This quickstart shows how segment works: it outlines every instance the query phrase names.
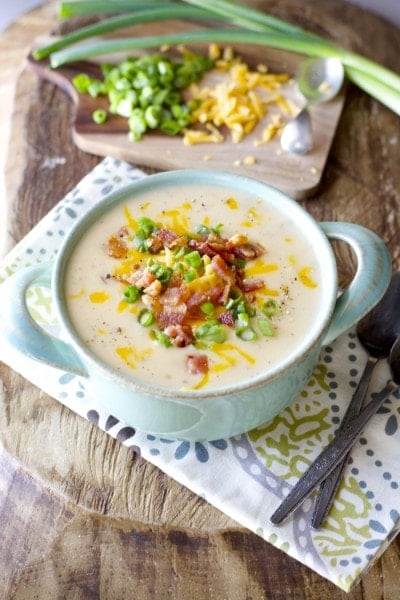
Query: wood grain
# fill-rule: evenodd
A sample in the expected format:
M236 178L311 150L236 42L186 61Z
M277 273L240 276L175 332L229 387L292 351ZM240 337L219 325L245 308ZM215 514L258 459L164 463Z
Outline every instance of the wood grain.
M206 598L294 600L318 600L328 595L334 600L395 600L399 594L400 540L395 540L358 586L348 595L237 524L89 423L75 415L2 365L0 369L0 568L0 596L18 600L28 598L172 598L202 600ZM318 220L349 220L370 227L384 238L392 252L394 267L400 267L400 184L399 155L400 123L398 117L350 85L319 192L301 203ZM24 70L17 79L6 170L8 248L23 237L54 204L101 160L80 150L72 142L70 128L73 117L71 102L61 90ZM400 32L380 19L337 0L279 0L260 3L275 14L311 28L398 70ZM37 34L56 25L54 1L21 19L5 36L14 49L19 65ZM339 244L337 254L343 279L352 271L352 257Z

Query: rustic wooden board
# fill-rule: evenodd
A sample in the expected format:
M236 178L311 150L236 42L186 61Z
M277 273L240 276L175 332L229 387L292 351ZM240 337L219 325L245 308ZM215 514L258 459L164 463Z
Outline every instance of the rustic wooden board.
M78 95L71 82L75 74L87 72L100 78L98 63L101 59L62 66L57 69L49 69L47 60L36 61L30 57L28 63L29 68L38 75L60 86L72 99L74 106L74 115L71 127L74 142L81 150L100 156L112 156L128 161L161 170L205 167L212 169L237 172L264 181L297 199L309 196L315 192L319 186L343 106L345 95L344 90L329 102L312 106L311 112L314 140L313 149L306 155L301 156L282 151L280 145L280 135L276 135L268 144L256 147L255 142L261 138L262 130L269 121L269 114L280 113L285 124L293 115L282 113L273 105L263 121L239 143L233 143L227 132L223 143L217 144L210 143L185 146L181 137L171 137L155 131L145 135L139 143L128 140L126 119L112 115L103 126L95 125L91 116L95 108L107 108L107 98L92 99L89 95ZM260 63L266 65L270 73L287 73L292 78L282 89L284 97L300 108L304 102L294 83L298 67L305 56L266 47L235 45L235 49L253 69ZM187 30L194 27L190 24L176 21L137 27L133 30L137 36ZM201 84L215 83L215 74L205 74ZM256 163L248 165L242 161L249 156L254 157ZM207 52L207 46L192 46L203 54ZM130 33L128 28L123 35Z
M0 597L22 600L34 598L113 598L201 600L212 598L272 600L396 600L399 595L400 539L396 539L351 594L345 593L233 521L87 421L69 411L9 369L0 364ZM17 243L55 203L101 160L78 149L70 140L71 104L66 95L53 85L24 70L19 76L21 63L37 35L56 26L55 0L25 17L0 39L0 83L18 75L6 165L7 246ZM350 87L318 193L301 203L318 220L351 220L371 228L383 237L392 252L394 267L400 268L400 119L354 87ZM269 11L333 37L344 46L361 51L395 70L399 68L400 38L398 30L375 17L339 0L265 0L259 3ZM339 262L342 273L351 268L351 256L339 251ZM0 118L10 118L1 107Z

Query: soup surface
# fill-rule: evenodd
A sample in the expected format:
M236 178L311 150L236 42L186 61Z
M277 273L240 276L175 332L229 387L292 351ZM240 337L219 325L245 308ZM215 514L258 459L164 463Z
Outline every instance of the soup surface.
M141 381L176 389L215 389L256 377L286 358L308 333L321 299L319 266L311 245L292 223L262 200L242 192L221 187L186 185L156 189L115 206L85 232L72 252L65 278L65 293L70 318L79 336L95 355L114 368Z

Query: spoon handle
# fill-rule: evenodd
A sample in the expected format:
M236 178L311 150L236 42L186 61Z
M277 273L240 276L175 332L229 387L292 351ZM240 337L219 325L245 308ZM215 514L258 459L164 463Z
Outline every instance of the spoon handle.
M357 416L342 429L338 431L335 437L329 445L324 449L300 479L289 494L270 518L271 524L280 524L288 515L294 511L311 492L318 485L330 474L350 449L370 418L374 415L386 399L388 395L394 391L398 387L393 381L389 381L383 389L372 397L373 398Z
M329 512L334 500L336 492L341 480L350 452L350 450L339 463L328 477L324 480L320 486L315 505L311 525L312 529L319 529L323 524ZM339 431L346 427L348 423L358 415L361 409L369 384L373 371L378 359L372 356L369 356L356 390L353 395L340 426Z

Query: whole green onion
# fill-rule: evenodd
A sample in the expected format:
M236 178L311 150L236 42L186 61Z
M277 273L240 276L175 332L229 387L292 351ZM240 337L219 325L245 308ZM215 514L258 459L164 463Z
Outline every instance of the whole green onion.
M58 16L62 19L86 15L91 15L111 13L115 14L121 12L125 13L131 11L135 6L135 9L144 9L150 6L160 6L160 4L166 4L166 0L148 0L144 2L135 1L134 3L130 0L107 0L106 2L103 0L74 0L70 1L62 1L58 7Z
M143 23L154 22L176 19L197 19L201 20L213 18L222 19L222 17L216 16L199 8L187 6L173 2L168 3L162 7L157 3L150 2L148 5L143 4L140 10L140 6L134 5L135 13L128 13L108 18L96 23L82 27L58 39L52 43L34 50L32 55L38 60L45 58L51 54L78 42L107 33ZM97 12L103 13L108 12L118 12L116 11L104 10L111 7L108 3L100 2L96 2L100 9ZM81 5L80 1L72 4ZM125 6L125 11L130 10Z
M400 116L400 75L369 59L343 48L331 41L264 12L230 0L182 0L188 4L196 6L216 19L227 19L235 28L205 30L145 37L109 40L86 44L75 48L66 48L57 52L51 50L50 61L53 68L69 62L120 51L130 51L141 48L158 47L164 44L182 44L218 42L223 43L247 43L274 47L317 57L337 56L344 66L347 78ZM149 21L156 20L157 2L149 0L148 7L143 9L143 3L134 2L126 9L131 19L131 12L140 9L137 13ZM110 2L98 1L97 12L109 12ZM177 4L172 2L158 8L167 10L167 15L161 18L169 18L168 9ZM48 49L37 49L35 56L40 57L42 52L48 53ZM73 10L72 4L76 4L77 14L80 2L66 4ZM109 30L115 30L115 22L111 22ZM88 37L85 31L79 41ZM72 42L60 42L64 44L75 43L78 39ZM79 36L83 28L74 33Z

